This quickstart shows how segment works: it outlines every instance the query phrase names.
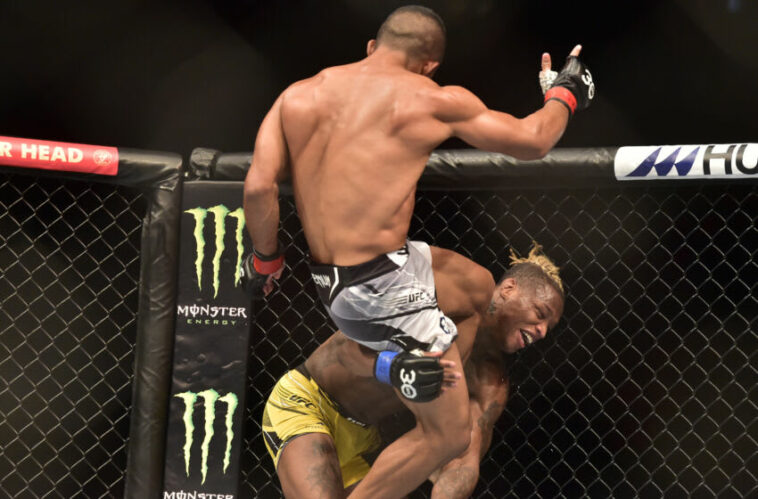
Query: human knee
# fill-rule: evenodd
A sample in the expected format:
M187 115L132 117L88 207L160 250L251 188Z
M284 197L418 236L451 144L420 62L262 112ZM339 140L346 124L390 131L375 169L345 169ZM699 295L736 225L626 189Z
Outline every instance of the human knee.
M438 440L435 450L435 455L439 460L440 464L444 464L464 453L470 443L470 429L463 429L458 431L451 431Z
M470 441L470 434L471 430L469 413L466 412L448 420L441 424L420 424L424 437L435 456L442 461L446 462L456 457L462 453L468 448Z
M451 431L447 441L448 443L448 451L446 454L446 460L450 460L462 454L469 447L471 436L471 430L470 425L463 426L461 425L453 432Z

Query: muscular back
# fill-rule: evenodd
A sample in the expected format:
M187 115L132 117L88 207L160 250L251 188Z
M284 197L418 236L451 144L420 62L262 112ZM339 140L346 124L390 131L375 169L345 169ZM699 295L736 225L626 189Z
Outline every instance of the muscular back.
M288 150L296 204L313 258L318 262L351 265L364 262L380 254L397 249L404 244L414 204L415 187L432 150L449 135L448 128L433 117L428 97L440 88L430 79L399 68L361 62L327 69L314 77L294 84L281 97L281 123Z
M327 69L315 76L292 85L277 100L263 121L257 135L252 163L245 180L244 205L246 224L255 248L264 255L276 254L278 250L277 234L279 223L278 184L290 176L293 182L297 207L313 259L320 263L342 265L359 264L402 246L406 237L414 204L415 187L432 150L448 137L455 136L478 148L510 155L520 159L535 159L543 156L555 144L565 128L569 113L563 104L551 99L541 109L522 119L487 108L474 94L461 87L452 86L440 87L427 76L437 63L429 61L418 67L403 52L380 47L373 50L370 42L368 57L356 63Z

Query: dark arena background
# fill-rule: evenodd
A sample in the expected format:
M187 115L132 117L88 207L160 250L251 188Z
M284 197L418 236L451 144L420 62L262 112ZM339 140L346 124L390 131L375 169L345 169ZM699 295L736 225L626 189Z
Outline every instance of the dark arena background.
M52 171L7 160L0 167L0 497L127 497L131 498L282 497L259 430L263 404L276 379L311 353L334 330L319 304L305 264L306 245L289 194L282 197L282 236L289 266L277 292L264 305L251 308L236 282L235 268L250 244L240 228L241 185L259 123L281 90L325 67L360 59L384 16L404 2L275 0L54 2L9 0L0 3L0 38L3 42L0 111L0 162L6 137L110 146L113 162L93 153L94 163L116 165L119 171ZM492 108L524 117L541 105L537 76L541 52L550 51L556 67L577 42L598 86L594 104L573 118L556 151L540 162L525 163L469 150L461 141L446 142L433 157L418 192L410 236L462 253L501 276L511 247L523 254L536 239L559 266L568 293L563 319L547 339L511 358L512 393L483 463L474 497L754 497L758 492L758 403L756 358L758 321L758 96L758 2L746 0L599 2L451 0L421 3L437 10L448 24L448 50L436 81L468 87ZM613 162L619 147L682 144L683 155L667 158L676 148L649 149L648 179L616 181ZM710 175L677 179L685 151L707 155L711 144ZM411 497L429 497L425 484Z

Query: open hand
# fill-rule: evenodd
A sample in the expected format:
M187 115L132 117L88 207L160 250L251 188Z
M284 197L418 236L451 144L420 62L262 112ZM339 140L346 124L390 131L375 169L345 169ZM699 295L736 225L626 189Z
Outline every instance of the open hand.
M558 74L558 72L552 70L552 63L550 54L546 52L542 54L541 63L541 70L539 73L539 81L543 96L553 84ZM581 53L582 45L576 45L570 53L569 56L577 56Z

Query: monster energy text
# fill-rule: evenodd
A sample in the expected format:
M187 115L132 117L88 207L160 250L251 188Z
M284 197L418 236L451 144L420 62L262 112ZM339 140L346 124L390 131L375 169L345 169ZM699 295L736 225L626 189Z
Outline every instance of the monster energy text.
M243 233L245 224L244 213L241 207L231 212L223 203L209 208L196 207L184 211L193 217L195 224L193 234L195 239L196 253L195 266L198 288L202 291L202 278L206 244L204 233L205 221L209 212L213 215L214 225L215 247L212 259L213 271L213 281L214 298L217 297L220 284L220 267L222 254L225 250L226 220L227 216L236 220L235 232L236 252L235 276L234 283L235 287L239 285L241 278L241 264L243 253Z
M180 491L164 492L164 499L234 499L234 495L220 493L216 494L212 493L206 493L195 491L186 491L182 490Z
M208 469L207 463L210 444L214 434L214 425L216 413L216 402L226 403L225 427L226 431L226 442L223 463L223 472L226 473L230 460L232 442L234 437L233 426L233 416L238 404L238 397L233 393L228 393L221 397L218 392L212 389L208 389L197 393L189 391L175 394L175 397L181 398L185 404L185 409L182 417L185 429L185 443L183 449L186 476L190 477L190 457L195 429L193 421L195 403L199 397L203 400L204 415L203 438L201 445L201 465L202 483L204 485Z
M177 316L185 318L188 324L219 325L226 326L228 325L235 326L238 318L242 318L247 319L247 313L245 307L214 306L208 305L177 305Z

